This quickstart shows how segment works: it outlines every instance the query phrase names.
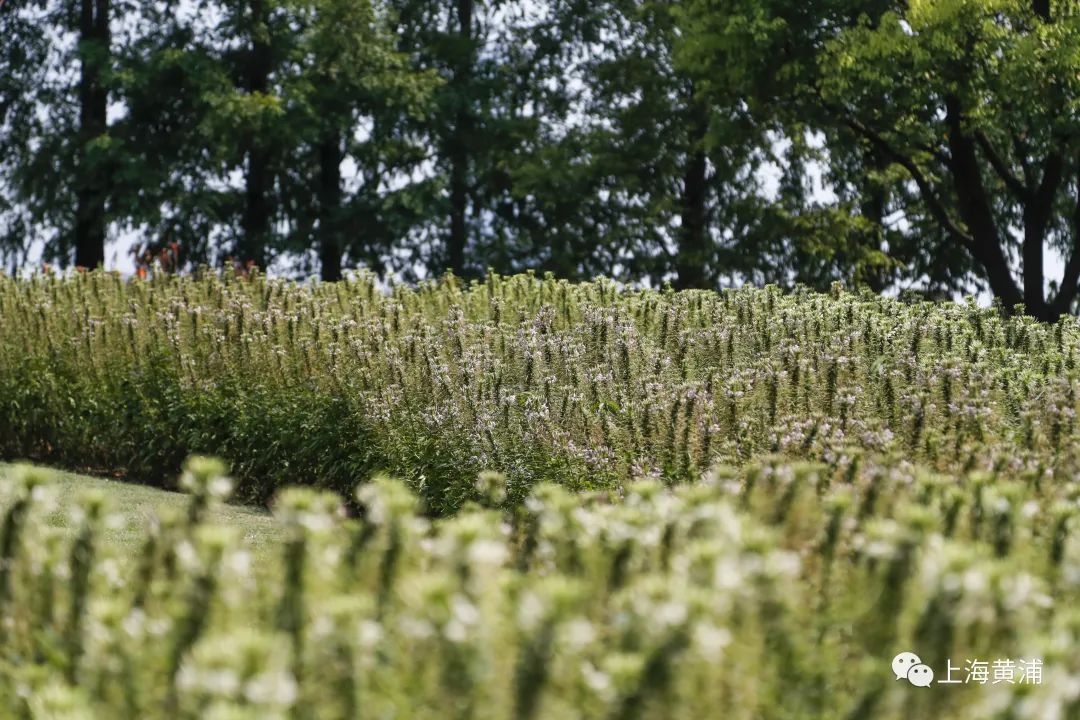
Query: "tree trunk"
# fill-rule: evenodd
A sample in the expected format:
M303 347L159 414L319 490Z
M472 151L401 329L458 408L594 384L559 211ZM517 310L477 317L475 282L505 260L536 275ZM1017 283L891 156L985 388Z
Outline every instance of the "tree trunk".
M326 282L336 282L342 278L342 251L340 214L342 195L340 167L343 157L342 142L337 132L331 131L324 138L318 149L319 157L319 225L318 234L321 274L321 279Z
M1041 312L1045 309L1044 282L1043 235L1034 225L1029 212L1025 212L1025 234L1022 246L1023 277L1024 285L1023 289L1024 303L1028 313L1033 314Z
M102 82L102 71L107 65L110 55L109 0L80 0L80 35L81 75L79 89L80 116L79 155L76 183L75 265L91 269L105 265L106 209L108 174L100 158L93 158L88 149L89 145L107 132L107 91Z
M886 213L889 196L885 187L880 183L867 180L867 185L863 187L861 194L860 214L873 224L874 228L880 230L880 238L884 237L887 231L886 224ZM856 277L875 293L882 294L887 287L887 278L885 272L879 267L864 267L861 277ZM874 169L876 174L888 169L889 160L874 147L867 154L866 163ZM881 250L883 244L879 241L874 244L875 249Z
M1047 302L1044 292L1045 275L1043 257L1044 244L1053 208L1053 201L1062 178L1063 164L1061 156L1054 151L1048 159L1039 187L1025 205L1024 214L1024 238L1022 247L1024 290L1024 301L1027 313L1038 319L1049 322L1056 321L1062 312L1059 308L1063 303L1067 309L1070 299L1066 299L1064 286L1051 304ZM1045 22L1051 22L1050 0L1032 0L1032 11Z
M473 20L474 0L457 0L458 39L464 49L456 59L451 89L458 105L449 147L450 175L450 233L447 246L447 260L449 269L456 275L465 276L465 253L468 237L467 220L468 206L469 148L471 143L472 121L470 104L467 100L473 67Z
M973 141L965 132L962 111L958 98L949 95L946 99L947 121L949 128L948 141L950 153L950 172L958 203L959 213L971 236L970 250L975 260L982 265L992 292L1009 309L1023 301L1023 297L1013 278L1010 266L1001 245L1001 241L984 184Z
M237 259L244 263L251 262L264 269L267 262L267 249L270 237L272 209L269 196L272 184L270 173L270 155L265 139L252 133L246 140L245 200L242 221L242 236L237 246ZM271 57L271 50L263 31L266 21L266 12L262 0L253 0L250 7L252 24L251 30L252 38L245 76L245 89L251 93L264 93L268 92Z
M1080 197L1076 198L1071 222L1073 243L1071 251L1065 265L1061 286L1053 302L1052 311L1059 315L1069 312L1078 291L1078 283L1080 283ZM1076 172L1076 184L1080 187L1080 167Z
M690 101L692 105L689 127L690 150L688 154L680 200L680 223L677 254L675 259L676 285L679 289L696 288L707 288L712 286L712 272L708 265L710 241L708 223L707 192L707 159L704 145L708 128L708 109L695 99L691 88Z
M256 140L249 149L245 178L245 201L242 225L242 237L237 249L237 259L244 263L251 262L262 269L266 266L266 251L270 230L270 208L268 200L268 177L269 165L267 153L258 147Z
M1064 164L1062 156L1053 151L1047 159L1038 188L1027 197L1023 210L1024 236L1022 247L1024 290L1024 303L1028 313L1042 320L1056 320L1058 314L1046 300L1044 289L1045 277L1043 257L1044 246L1053 212L1055 198L1063 177Z

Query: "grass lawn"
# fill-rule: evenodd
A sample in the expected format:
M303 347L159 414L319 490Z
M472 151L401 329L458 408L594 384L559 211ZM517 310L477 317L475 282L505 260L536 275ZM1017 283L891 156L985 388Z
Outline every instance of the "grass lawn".
M48 524L75 533L77 529L71 522L71 509L76 505L81 491L95 489L100 490L107 494L110 512L121 515L123 522L110 524L104 532L105 542L120 550L129 549L134 552L139 546L147 518L159 508L169 507L182 508L188 503L188 496L181 493L113 480L54 470L51 485L58 490L58 507L48 515ZM245 543L256 556L265 555L272 552L281 533L281 525L266 511L259 508L230 505L214 509L210 515L212 521L242 528ZM0 482L11 471L12 465L0 462Z

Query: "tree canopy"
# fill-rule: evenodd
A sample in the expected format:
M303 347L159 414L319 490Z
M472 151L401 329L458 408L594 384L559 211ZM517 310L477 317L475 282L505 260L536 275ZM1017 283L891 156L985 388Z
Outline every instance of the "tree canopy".
M987 290L1003 304L1049 320L1074 309L1080 284L1080 6L1046 0L695 0L673 3L656 0L195 0L178 4L139 0L7 0L0 7L0 255L10 271L35 258L64 266L109 263L107 248L133 243L140 262L167 256L171 266L236 263L335 280L357 266L416 280L449 270L460 276L534 269L570 278L598 275L684 287L714 287L746 281L825 286L837 280L879 291L909 289L936 295Z
M820 138L820 159L838 199L829 209L842 209L866 221L859 253L848 258L899 279L917 278L949 291L975 279L1009 307L1019 304L1036 317L1050 319L1073 307L1080 278L1080 116L1080 9L1075 3L1044 0L921 0L898 2L691 0L683 6L684 37L681 60L708 80L714 103L745 102L759 121L798 144L808 137ZM1063 277L1047 278L1044 257L1049 249L1065 258Z

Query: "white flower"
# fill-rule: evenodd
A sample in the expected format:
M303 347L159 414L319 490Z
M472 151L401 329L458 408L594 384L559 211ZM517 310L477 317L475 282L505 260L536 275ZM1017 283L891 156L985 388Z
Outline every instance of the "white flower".
M146 628L146 615L141 609L135 608L122 621L121 628L125 634L129 636L129 638L134 639L141 637Z
M613 686L612 681L609 675L599 670L591 662L583 662L581 665L581 674L586 686L598 695L605 699L610 699L613 695Z
M453 596L450 602L451 612L453 619L467 626L475 625L480 619L480 614L476 606L462 594L458 593Z
M468 550L468 557L471 564L486 567L496 567L502 565L508 556L508 550L503 543L493 540L485 540L481 539L470 543Z
M244 550L240 550L227 553L223 565L226 573L239 577L245 577L249 575L251 568L251 554Z
M181 566L190 571L198 568L199 564L199 560L198 555L193 545L189 541L185 540L176 544L175 549L176 556Z
M518 617L519 625L527 631L536 627L542 619L544 611L544 606L541 600L535 593L527 592L521 598L518 604Z
M686 620L688 616L688 609L685 603L673 601L667 601L659 605L652 614L652 619L660 626L666 628L674 627L683 624Z
M418 640L422 640L430 638L435 635L435 629L429 621L410 616L405 616L400 619L398 624L401 631L405 635Z
M357 642L362 647L372 647L379 643L383 636L383 631L382 627L378 622L371 620L365 620L359 623L357 630Z
M694 626L692 637L695 648L707 661L715 663L720 661L724 650L730 643L732 639L732 633L726 628L720 628L708 622L701 622Z
M579 651L583 649L593 642L596 637L596 633L592 624L585 618L578 617L573 619L562 625L560 632L562 642L566 647L575 651Z
M251 678L244 686L244 697L250 702L260 705L266 705L282 707L290 707L295 701L298 694L297 684L291 673L284 670L262 673Z

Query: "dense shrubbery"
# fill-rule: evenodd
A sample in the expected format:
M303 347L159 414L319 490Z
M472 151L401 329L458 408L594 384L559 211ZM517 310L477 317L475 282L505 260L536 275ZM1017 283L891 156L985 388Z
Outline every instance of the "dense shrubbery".
M116 557L98 542L109 512L98 496L84 501L79 534L69 543L40 521L52 502L42 470L20 469L0 497L0 706L12 717L181 719L370 718L628 719L707 718L1070 718L1080 713L1080 537L1077 481L1016 483L984 472L960 478L921 472L905 462L846 455L827 465L763 459L738 470L720 467L695 484L666 489L657 479L629 482L618 499L609 493L572 494L554 483L538 484L525 504L506 505L504 478L488 472L470 490L471 498L455 517L431 521L416 513L418 500L403 484L382 478L361 486L356 495L363 519L347 519L335 494L307 489L284 490L274 506L288 532L275 565L254 567L232 528L209 526L206 509L230 489L214 461L193 460L183 483L193 494L189 512L151 521L139 552ZM1043 682L916 687L893 678L889 661L898 650L914 650L937 669L970 658L1042 658Z
M1070 476L1078 470L1076 413L1080 332L1071 319L1052 326L974 306L913 304L837 291L831 295L751 289L718 293L623 290L608 282L573 284L518 275L463 287L455 280L382 292L368 275L338 284L304 285L255 277L165 277L129 282L111 274L89 273L68 278L0 279L0 454L113 471L152 483L170 475L190 452L229 457L243 498L265 500L286 483L312 484L344 492L380 468L406 481L436 513L458 508L478 471L493 469L507 474L511 496L520 500L539 479L573 488L616 489L636 477L656 477L668 482L692 480L715 461L738 465L763 452L830 461L850 446L903 456L940 471L1003 470L1015 479Z

